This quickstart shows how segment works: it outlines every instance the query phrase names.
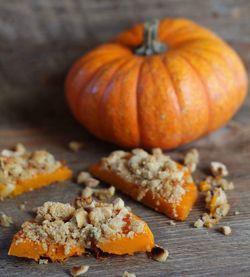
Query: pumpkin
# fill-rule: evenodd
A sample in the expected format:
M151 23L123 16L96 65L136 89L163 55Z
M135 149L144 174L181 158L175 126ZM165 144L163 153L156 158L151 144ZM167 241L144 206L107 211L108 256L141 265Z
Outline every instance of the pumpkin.
M77 120L98 138L126 147L142 147L147 148L160 147L166 149L173 148L192 141L224 125L237 111L245 98L247 90L247 75L241 60L232 48L212 32L187 19L165 19L160 21L152 21L145 24L139 24L115 37L111 42L102 45L91 51L79 59L69 71L65 85L66 95L70 108Z

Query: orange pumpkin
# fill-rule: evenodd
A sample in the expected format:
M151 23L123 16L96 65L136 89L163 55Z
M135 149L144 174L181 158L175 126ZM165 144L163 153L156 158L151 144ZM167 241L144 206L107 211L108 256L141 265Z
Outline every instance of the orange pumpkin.
M247 89L247 76L243 65L237 54L223 41L215 34L187 19L164 19L160 23L156 21L137 25L131 29L120 34L110 42L102 45L80 58L72 67L67 77L65 86L67 99L70 107L76 119L92 133L101 139L126 147L143 147L147 148L158 147L169 149L194 140L224 125L240 107L246 95Z

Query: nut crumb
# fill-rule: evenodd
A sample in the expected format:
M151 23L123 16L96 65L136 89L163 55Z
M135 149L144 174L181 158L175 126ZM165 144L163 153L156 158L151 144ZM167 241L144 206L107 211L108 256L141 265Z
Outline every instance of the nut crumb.
M19 209L22 211L23 211L27 208L26 207L27 202L26 201L24 202L19 205Z
M83 171L79 173L77 179L77 183L79 184L83 184L90 187L94 187L98 186L100 182L96 179L92 177L90 173Z
M226 235L226 236L231 234L232 231L230 226L223 226L220 228L220 232L225 235Z
M189 150L186 154L184 158L184 165L186 165L191 172L194 172L196 169L199 162L199 153L197 149L193 149Z
M241 213L239 211L235 211L234 214L235 215L239 215Z
M12 223L13 225L13 221L11 217L6 215L5 213L1 212L0 213L0 226L5 227L9 227Z
M171 220L167 222L169 223L168 224L171 226L176 226L176 222L172 220Z
M157 245L156 245L152 248L151 252L152 258L157 261L160 262L165 262L167 259L169 255L169 254L168 250L161 247Z
M39 259L38 263L41 264L48 264L48 259Z
M76 141L71 141L69 144L69 149L73 151L73 152L77 152L81 149L83 148L83 143Z
M214 161L215 162L211 162L211 171L214 177L219 176L223 177L228 175L228 173L229 173L227 168L223 163Z
M78 276L84 274L89 270L89 266L87 265L83 265L79 266L75 266L70 269L70 273L73 277Z
M93 192L94 196L98 198L100 200L105 200L109 199L114 196L115 192L115 188L116 187L112 186L107 189L94 189Z
M128 271L125 271L122 276L123 277L136 277L136 274L127 272Z
M197 228L201 228L205 225L204 224L203 220L199 219L194 222L194 227Z

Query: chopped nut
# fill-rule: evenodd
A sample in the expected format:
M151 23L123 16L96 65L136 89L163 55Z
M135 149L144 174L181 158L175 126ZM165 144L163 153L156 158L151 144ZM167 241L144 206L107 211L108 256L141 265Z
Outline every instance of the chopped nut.
M39 259L38 263L41 264L48 264L48 259Z
M239 211L235 211L234 213L235 215L239 215L241 213Z
M20 210L23 211L27 208L26 207L27 202L25 200L25 202L20 204L19 207Z
M211 170L213 175L215 176L219 176L223 177L228 175L228 171L226 166L222 163L218 162L213 161L215 162L211 162Z
M69 144L70 151L71 149L73 152L77 152L83 147L83 143L75 141L71 141Z
M6 215L5 213L1 212L0 213L0 226L5 227L9 227L12 223L13 225L13 221L11 217Z
M105 189L94 189L93 192L94 196L101 200L105 200L110 198L114 196L115 192L115 187L113 186L109 187L111 188Z
M165 262L167 259L169 255L169 254L168 250L165 249L157 245L156 245L152 248L151 252L152 258L157 261L160 262Z
M98 186L100 182L96 179L92 177L90 173L83 171L81 172L80 172L77 178L77 183L79 184L83 184L90 187L94 187Z
M94 191L93 190L91 187L86 187L86 188L82 190L82 197L87 198L91 197L92 196Z
M125 271L122 276L123 277L136 277L136 274L127 272L128 271Z
M77 209L75 213L75 217L77 224L78 228L82 228L82 227L87 225L88 223L88 219L87 221L88 215L88 213L83 209L78 209L78 211Z
M196 228L202 228L204 224L204 222L200 219L199 219L195 221L194 226Z
M167 222L169 223L168 224L171 226L176 226L176 222L172 220L171 220Z
M90 173L85 171L82 171L78 174L77 181L78 184L85 183L85 181L92 177Z
M197 149L192 149L188 151L184 158L184 165L186 165L191 172L194 172L195 171L197 166L199 162L199 153Z
M220 229L221 233L227 236L228 235L230 235L232 231L230 226L222 226Z
M73 277L78 276L84 274L89 270L89 266L87 265L83 265L79 266L75 266L70 269L70 273Z

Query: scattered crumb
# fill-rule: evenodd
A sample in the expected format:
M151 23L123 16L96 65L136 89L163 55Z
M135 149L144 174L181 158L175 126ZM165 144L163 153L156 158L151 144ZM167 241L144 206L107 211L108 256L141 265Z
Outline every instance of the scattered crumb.
M222 163L214 161L215 162L211 162L211 170L214 177L219 176L223 177L228 175L229 172L228 171L227 167Z
M71 141L69 144L69 149L73 151L73 152L77 152L81 149L83 148L83 143L75 141Z
M27 202L26 201L24 202L19 205L19 209L22 211L23 211L27 208L26 207Z
M38 263L41 264L48 264L48 259L39 259Z
M83 196L81 197L87 198L91 197L93 194L93 189L91 187L87 187L83 189L81 195Z
M169 223L168 224L171 226L176 226L176 222L172 220L171 220L167 222Z
M83 171L79 173L77 179L77 183L79 184L83 184L90 187L94 187L98 186L100 182L96 179L92 177L90 173Z
M204 222L200 219L196 220L194 223L194 227L197 228L202 228L204 224Z
M75 266L70 269L70 274L73 276L78 276L84 274L89 270L89 266L87 265L83 265L79 266Z
M114 196L115 192L115 188L116 187L112 186L107 189L94 189L93 191L93 195L99 199L100 200L105 200L109 199Z
M230 226L223 226L220 228L220 232L225 235L226 235L226 236L231 234L232 231Z
M122 276L123 277L136 277L136 274L134 273L130 273L126 271L125 271Z
M160 262L165 262L167 259L169 255L169 254L168 250L161 247L157 245L156 245L152 248L151 252L152 258L157 261Z
M6 215L5 213L1 212L0 213L0 226L5 227L9 227L12 223L13 225L13 221L11 217Z
M193 172L195 171L199 162L199 153L197 149L193 149L189 150L186 154L184 158L184 165L187 166L190 171Z
M235 215L239 215L241 213L239 211L235 211L234 214Z
M87 186L87 187L82 190L82 197L87 198L93 196L100 200L105 200L109 199L113 197L115 193L115 187L113 186L107 189L95 189Z

